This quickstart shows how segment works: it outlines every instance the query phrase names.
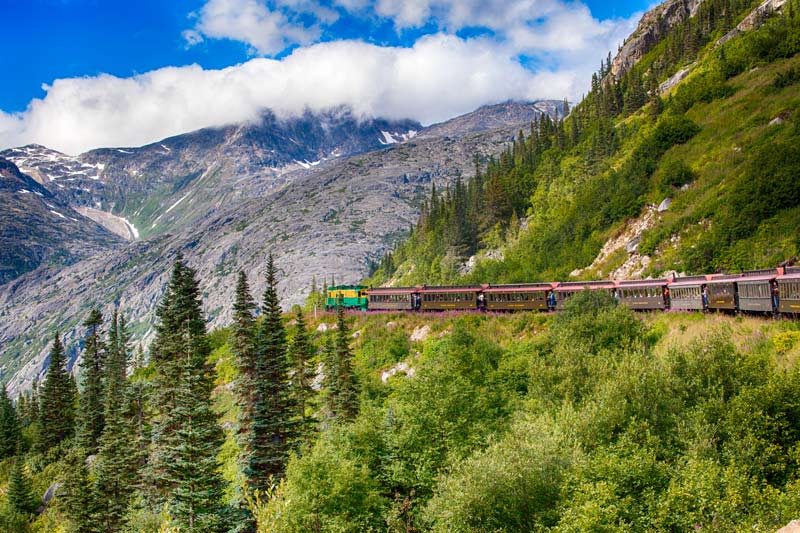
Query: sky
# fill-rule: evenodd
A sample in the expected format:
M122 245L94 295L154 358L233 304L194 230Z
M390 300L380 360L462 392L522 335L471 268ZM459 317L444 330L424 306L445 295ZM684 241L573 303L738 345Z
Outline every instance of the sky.
M283 116L348 104L358 115L416 119L426 125L470 111L482 105L511 99L580 98L602 59L630 34L649 3L642 0L599 1L595 0L273 0L0 0L0 20L4 21L0 39L0 149L35 142L73 155L101 146L136 146L200 128L256 120L266 107Z

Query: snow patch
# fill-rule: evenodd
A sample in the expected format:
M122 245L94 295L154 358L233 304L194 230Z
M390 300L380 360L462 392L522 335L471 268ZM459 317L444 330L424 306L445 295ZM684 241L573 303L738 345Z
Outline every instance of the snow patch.
M380 131L383 136L383 140L379 139L380 144L385 145L394 144L398 142L399 141L395 140L391 133L384 131Z
M66 220L67 218L67 217L60 213L52 209L51 208L50 212Z
M173 204L166 210L164 214L166 214L173 210L176 206L182 202L189 194L190 193L187 193Z
M160 145L167 153L171 152L171 149L164 145L165 144L160 144Z
M19 194L27 194L32 192L26 189L23 189L19 191L18 190Z
M132 153L134 152L121 149L117 149L115 150L121 153L128 154L134 154Z

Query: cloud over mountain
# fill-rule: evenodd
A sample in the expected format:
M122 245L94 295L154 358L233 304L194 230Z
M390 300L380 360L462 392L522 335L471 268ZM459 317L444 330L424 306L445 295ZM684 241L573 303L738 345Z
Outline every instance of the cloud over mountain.
M125 78L106 75L60 79L45 87L45 98L32 100L25 112L10 114L0 112L0 147L36 142L73 154L98 146L143 144L195 129L256 119L264 107L285 115L343 105L351 106L357 114L395 118L413 118L425 124L443 120L485 104L511 99L577 98L586 90L585 81L608 50L614 49L639 18L597 21L584 4L554 0L469 1L425 0L418 2L341 0L331 8L310 0L284 0L268 5L258 0L210 0L190 19L194 25L183 32L188 46L210 39L233 39L247 44L257 56L239 65L218 69L204 69L199 66L166 67ZM406 28L436 28L407 45L387 46L356 40L329 39L326 28L347 12L366 19L390 20L399 33ZM300 45L281 58L263 57L292 45ZM458 31L479 28L474 38Z

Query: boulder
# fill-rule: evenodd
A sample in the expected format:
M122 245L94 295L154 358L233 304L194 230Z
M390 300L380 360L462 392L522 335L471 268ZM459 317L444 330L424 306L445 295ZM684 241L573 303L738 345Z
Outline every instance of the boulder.
M668 210L672 202L671 198L667 197L658 205L657 210L659 213Z
M787 524L787 525L776 531L776 533L800 533L800 520L793 520Z
M409 339L413 342L421 342L427 339L430 334L431 330L429 325L423 325L425 326L420 326L414 329Z

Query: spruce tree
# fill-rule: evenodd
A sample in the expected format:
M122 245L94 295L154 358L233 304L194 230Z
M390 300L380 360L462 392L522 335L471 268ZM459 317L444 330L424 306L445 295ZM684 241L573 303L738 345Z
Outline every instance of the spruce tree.
M335 340L332 336L328 336L323 347L322 357L324 366L326 391L325 400L325 404L328 416L332 418L336 417L337 408L336 401L339 396L338 391L339 382L337 376L337 368L336 347Z
M294 371L292 390L298 410L300 421L299 434L305 436L309 430L309 420L306 413L309 399L312 394L311 383L314 377L314 370L311 363L314 349L310 341L302 309L297 308L295 332L290 349L291 358Z
M123 522L136 479L137 460L135 431L130 419L125 401L128 397L126 374L129 353L127 327L124 319L115 310L111 320L108 337L107 348L104 426L99 443L99 449L96 467L96 485L98 494L102 494L103 498L98 501L103 531L111 532L119 530Z
M256 400L256 387L258 376L254 340L254 335L256 302L252 298L245 273L240 270L237 282L235 297L232 329L233 334L232 351L235 357L239 372L235 388L241 409L239 419L238 440L243 453L243 464L247 464L249 460L253 416Z
M72 530L76 533L98 533L102 530L100 526L100 513L98 507L98 497L91 482L87 465L85 451L81 448L77 447L72 449L66 459L66 467L63 482L63 498L65 511L72 523Z
M6 386L4 384L0 391L0 459L4 459L13 456L18 452L18 448L21 444L21 439L20 428L17 413L12 402L7 393Z
M352 355L349 344L349 329L346 323L343 306L339 305L337 311L337 326L335 346L336 366L336 395L334 402L336 418L343 421L349 421L355 418L359 408L358 388L352 365Z
M262 306L263 318L259 325L256 336L256 351L258 359L257 395L252 425L251 455L245 473L249 486L254 490L263 490L268 488L273 480L283 476L286 464L293 442L295 430L293 419L296 413L290 387L286 336L277 289L276 271L271 253L267 265L267 277Z
M39 405L40 441L40 447L45 450L57 445L73 434L75 414L75 397L71 377L67 371L64 350L57 332L49 355L49 364L44 382L39 393L39 399L34 395L32 401L33 406Z
M224 527L221 500L223 491L217 458L222 442L222 432L211 404L213 384L212 370L206 361L210 352L201 305L200 293L194 270L185 265L180 255L176 261L167 291L158 310L157 336L151 352L155 370L153 404L155 414L152 426L152 443L148 466L148 484L155 490L150 494L152 502L166 501L177 525L187 531L219 531Z
M24 462L21 457L17 457L14 463L9 479L7 498L7 505L16 512L25 515L30 515L34 513L38 507L38 503L33 494L33 490L31 481L26 471Z
M79 366L82 385L79 406L79 443L89 455L96 454L104 423L105 352L106 348L101 337L101 328L104 321L99 309L93 308L83 325L87 328L83 353Z

